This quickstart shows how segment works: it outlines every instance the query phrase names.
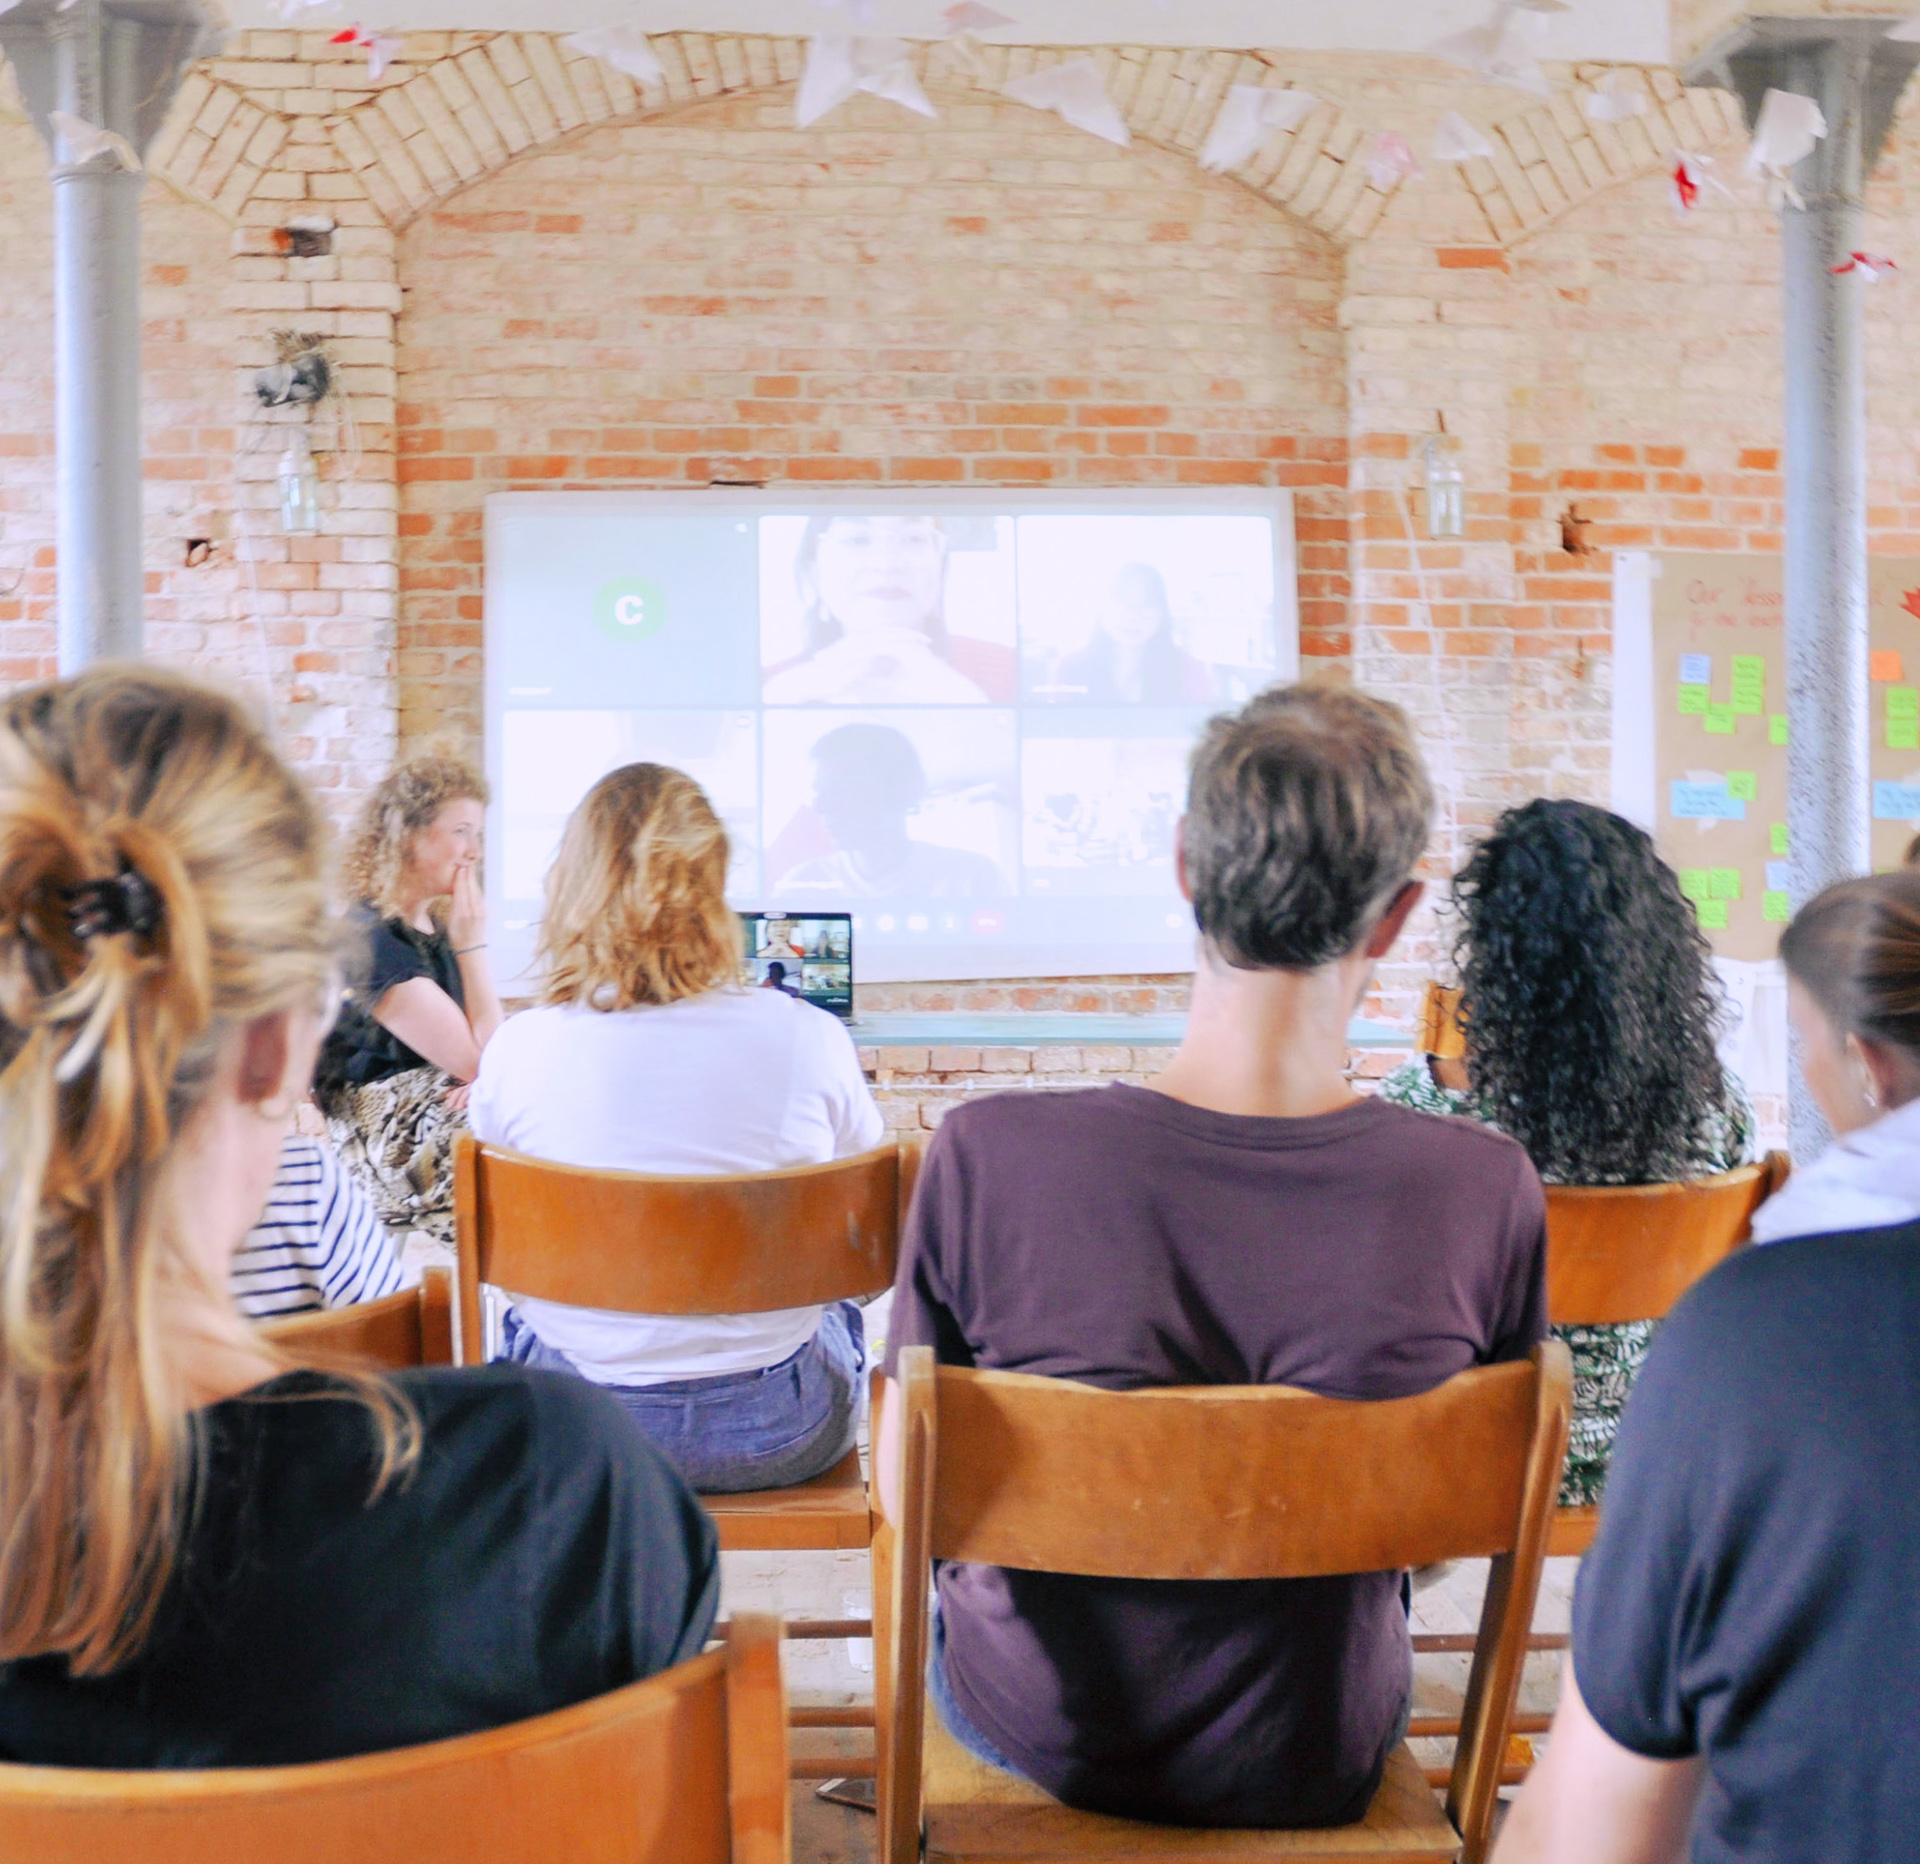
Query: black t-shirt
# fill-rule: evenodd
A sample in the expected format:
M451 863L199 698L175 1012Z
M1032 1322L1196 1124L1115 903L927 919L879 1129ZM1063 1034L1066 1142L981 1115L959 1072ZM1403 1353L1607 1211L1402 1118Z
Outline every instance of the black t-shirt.
M351 919L363 942L361 960L337 1019L325 1040L315 1074L316 1088L323 1097L345 1087L367 1084L432 1064L374 1019L373 1012L390 989L413 978L425 978L442 988L464 1012L466 1006L457 957L444 930L423 934L397 918L380 919L369 907L354 907Z
M103 1678L74 1679L63 1657L25 1659L0 1669L0 1757L17 1762L119 1769L261 1766L314 1761L459 1736L558 1708L653 1674L699 1652L713 1622L719 1585L714 1528L693 1497L614 1400L585 1380L500 1366L394 1374L423 1421L424 1449L412 1479L368 1504L375 1441L365 1408L319 1374L295 1373L199 1413L208 1453L199 1509L147 1643L130 1664Z
M1599 1724L1620 1745L1653 1759L1703 1758L1704 1778L1692 1836L1694 1864L1866 1864L1913 1855L1920 1826L1920 1222L1751 1248L1721 1267L1687 1296L1659 1333L1625 1410L1597 1541L1579 1570L1572 1627L1579 1690Z
M1265 1119L1214 1113L1135 1086L986 1098L953 1111L928 1152L899 1267L889 1351L929 1343L943 1363L1074 1379L1115 1390L1185 1384L1288 1384L1355 1400L1409 1396L1478 1364L1524 1356L1545 1334L1543 1192L1523 1149L1488 1128L1365 1100L1319 1118ZM945 1563L938 1576L948 1678L959 1708L1001 1754L1062 1800L1117 1816L1247 1826L1332 1824L1359 1817L1378 1782L1410 1697L1412 1658L1398 1572L1256 1583L1128 1581Z

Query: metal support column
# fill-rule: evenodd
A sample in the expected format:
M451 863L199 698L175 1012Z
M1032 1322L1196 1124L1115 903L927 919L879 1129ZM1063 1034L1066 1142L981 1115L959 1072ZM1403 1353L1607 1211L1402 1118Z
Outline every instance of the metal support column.
M1789 723L1787 808L1792 905L1796 908L1833 881L1870 870L1865 391L1860 279L1834 271L1861 243L1859 225L1865 180L1885 141L1898 97L1920 55L1920 46L1887 41L1888 20L1752 20L1710 50L1688 78L1736 90L1752 126L1769 88L1810 97L1820 105L1828 131L1791 177L1803 204L1781 206L1785 388L1785 567L1786 707ZM1791 1088L1789 1141L1802 1162L1821 1151L1831 1136L1796 1067Z
M105 151L79 159L50 125L53 112L119 135L138 153L157 131L187 63L219 43L200 0L75 0L62 12L48 0L28 0L0 18L0 43L15 68L25 100L54 157L58 648L60 670L69 673L101 657L138 655L142 649L143 554L138 207L144 176Z

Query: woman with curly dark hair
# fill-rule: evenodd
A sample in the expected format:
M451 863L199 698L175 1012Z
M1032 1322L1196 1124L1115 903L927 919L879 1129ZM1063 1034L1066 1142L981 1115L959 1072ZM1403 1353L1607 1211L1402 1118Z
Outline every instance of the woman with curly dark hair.
M1616 815L1578 801L1539 799L1505 812L1454 880L1464 1058L1419 1057L1386 1077L1382 1096L1420 1111L1470 1116L1497 1126L1524 1145L1544 1181L1569 1184L1655 1183L1712 1175L1747 1161L1754 1121L1744 1092L1715 1054L1721 1000L1694 910L1646 833ZM1652 1335L1651 1323L1554 1329L1573 1349L1576 1411L1561 1501L1580 1506L1598 1502L1621 1407Z

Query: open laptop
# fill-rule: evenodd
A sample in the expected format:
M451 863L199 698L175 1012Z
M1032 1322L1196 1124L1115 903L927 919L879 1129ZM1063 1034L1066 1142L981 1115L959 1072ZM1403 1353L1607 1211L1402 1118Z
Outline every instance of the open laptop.
M808 911L740 913L743 935L743 981L751 987L780 990L850 1021L853 1013L853 935L851 914Z

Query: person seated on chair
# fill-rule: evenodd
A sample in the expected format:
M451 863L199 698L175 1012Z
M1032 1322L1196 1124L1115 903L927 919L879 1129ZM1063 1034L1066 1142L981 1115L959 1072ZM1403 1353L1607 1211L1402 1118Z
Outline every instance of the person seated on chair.
M1806 1086L1840 1140L1789 1185L1815 1232L1735 1254L1690 1291L1661 1328L1626 1407L1597 1538L1577 1575L1571 1655L1546 1751L1516 1803L1496 1852L1497 1864L1721 1864L1758 1859L1863 1864L1909 1855L1920 1815L1920 1619L1915 1610L1914 1548L1920 1545L1920 1387L1913 1370L1920 1331L1920 1238L1915 1109L1920 1107L1920 875L1909 870L1842 882L1812 899L1781 941Z
M398 1252L361 1187L324 1142L295 1133L283 1140L278 1169L266 1206L231 1259L229 1279L236 1308L251 1320L267 1320L381 1299L400 1291L405 1279Z
M1075 1379L1114 1389L1190 1384L1286 1384L1352 1400L1412 1396L1476 1365L1525 1357L1545 1335L1543 1193L1522 1147L1504 1135L1355 1095L1346 1078L1348 1020L1421 895L1412 872L1429 835L1432 791L1403 714L1389 703L1330 685L1275 687L1208 726L1195 751L1176 867L1200 929L1191 1010L1182 1047L1150 1085L973 1099L949 1113L930 1147L899 1265L888 1352L930 1343L941 1363ZM1337 1825L1361 1818L1406 1725L1412 1682L1402 1573L1274 1582L1137 1582L947 1563L939 1571L932 1696L957 1741L1082 1809L1163 1822L1259 1827ZM877 1456L885 1493L893 1482L891 1406Z
M1611 1185L1669 1182L1725 1172L1750 1160L1755 1122L1746 1094L1715 1052L1722 1000L1696 912L1646 833L1617 815L1580 801L1536 799L1503 814L1452 883L1465 1057L1419 1056L1382 1080L1382 1097L1417 1110L1482 1119L1519 1140L1548 1184ZM1655 1328L1652 1322L1554 1328L1571 1350L1575 1368L1574 1411L1561 1505L1597 1505L1621 1409Z
M580 1383L513 1367L405 1371L382 1377L305 1365L245 1321L230 1298L230 1260L266 1201L336 993L339 927L327 905L324 816L240 705L151 666L107 664L0 701L0 1202L0 1753L9 1762L106 1769L272 1767L433 1741L509 1723L600 1694L698 1654L715 1617L718 1563L713 1527L682 1482L604 1395Z
M421 1229L446 1244L452 1235L452 1149L481 1053L503 1017L488 963L484 905L477 873L488 788L480 772L462 759L433 753L397 765L366 799L343 864L365 962L323 1047L315 1085L332 1144L369 1193L383 1222L396 1230Z
M725 897L729 838L703 790L672 767L640 762L603 776L572 814L549 877L540 936L541 1003L510 1018L486 1050L471 1102L472 1129L480 1140L566 1165L679 1175L751 1173L826 1161L875 1148L885 1133L849 1035L837 1018L780 988L747 988L741 981L743 932ZM609 1388L696 1490L730 1492L787 1486L825 1473L854 1446L865 1344L860 1309L852 1302L743 1314L647 1317L518 1298L503 1327L508 1358L576 1373Z

